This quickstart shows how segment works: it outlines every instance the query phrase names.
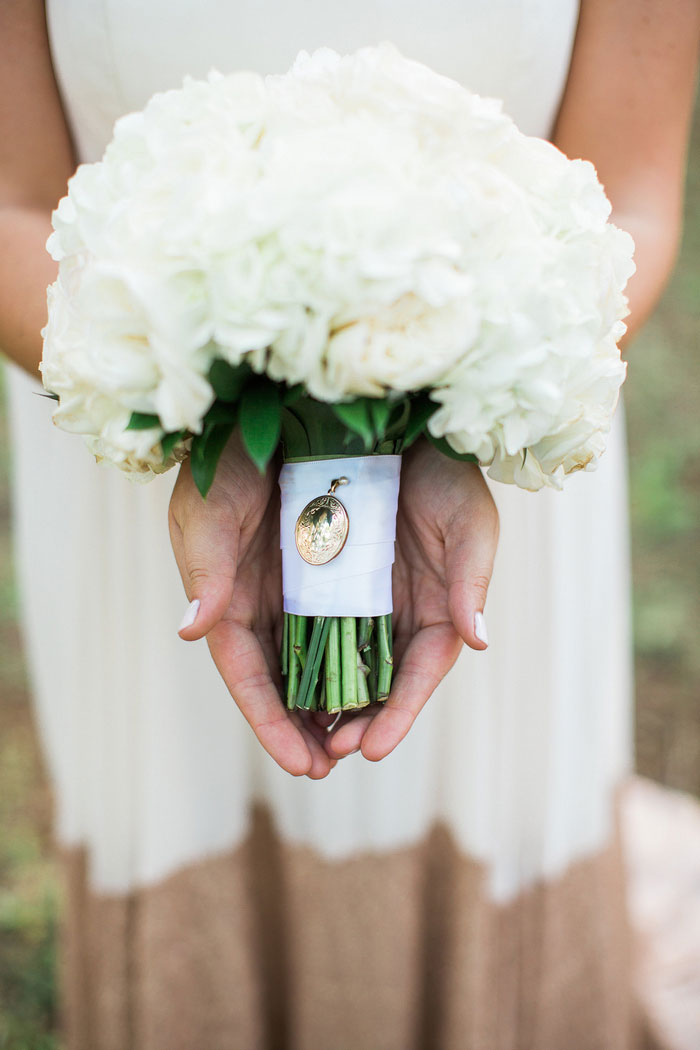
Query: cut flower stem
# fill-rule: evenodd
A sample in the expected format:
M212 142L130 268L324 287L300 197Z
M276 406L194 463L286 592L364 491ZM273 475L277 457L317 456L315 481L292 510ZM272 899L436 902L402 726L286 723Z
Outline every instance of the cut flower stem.
M332 713L358 709L386 699L389 694L393 669L391 649L391 614L375 618L335 617L307 617L284 612L283 639L281 664L288 709L322 710Z

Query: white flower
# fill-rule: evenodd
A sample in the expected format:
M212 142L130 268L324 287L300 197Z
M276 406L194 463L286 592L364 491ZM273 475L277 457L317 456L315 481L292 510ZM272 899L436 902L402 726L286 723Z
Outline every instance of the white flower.
M623 288L633 270L631 239L608 222L610 206L590 164L566 159L553 145L522 135L495 100L483 99L385 45L342 57L328 49L300 54L288 74L264 78L248 73L186 81L181 89L154 96L143 111L120 119L102 162L80 166L55 214L50 249L61 270L52 290L43 365L45 387L60 395L55 422L88 436L94 452L129 470L152 472L163 468L159 442L165 430L198 433L214 395L207 376L216 356L235 365L245 360L275 380L304 384L311 396L330 401L430 388L438 406L429 428L460 451L475 453L493 476L530 488L561 484L562 475L593 463L601 453L624 373L617 348L626 310ZM125 431L132 411L156 414L162 426L151 431ZM185 440L174 448L173 460L185 453Z

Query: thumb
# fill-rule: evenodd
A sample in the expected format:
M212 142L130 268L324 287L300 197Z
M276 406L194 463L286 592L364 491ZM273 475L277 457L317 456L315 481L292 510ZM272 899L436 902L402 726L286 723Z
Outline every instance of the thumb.
M209 506L201 498L181 524L171 514L170 523L171 541L188 601L178 633L186 641L201 639L222 619L231 602L235 585L239 536L239 526L230 510Z
M446 542L446 581L449 613L456 630L466 644L476 650L485 650L489 644L484 610L492 573L498 538L498 515L490 513L470 522L470 528L464 532L455 528L449 533Z

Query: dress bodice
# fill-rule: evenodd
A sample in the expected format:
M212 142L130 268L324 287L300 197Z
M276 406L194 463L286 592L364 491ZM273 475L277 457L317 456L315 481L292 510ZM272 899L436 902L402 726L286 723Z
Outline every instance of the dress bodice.
M503 98L506 110L526 133L546 135L551 127L565 83L578 13L578 0L432 0L353 0L352 5L335 0L304 0L300 3L266 0L110 0L47 0L48 23L55 68L81 160L97 160L110 137L114 120L125 112L141 108L153 92L179 86L184 75L203 76L213 67L225 73L247 68L263 73L285 72L300 49L313 50L323 44L345 52L390 39L406 56L422 61L479 93Z

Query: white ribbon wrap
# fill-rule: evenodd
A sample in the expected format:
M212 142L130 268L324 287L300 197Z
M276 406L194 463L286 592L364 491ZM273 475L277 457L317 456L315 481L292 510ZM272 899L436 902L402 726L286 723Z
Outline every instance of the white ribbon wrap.
M295 615L316 616L380 616L392 612L392 577L401 456L389 455L331 459L285 464L280 472L281 506L280 529L283 571L284 611ZM349 483L338 488L335 494L348 511L349 531L345 546L336 558L324 565L309 565L299 554L295 541L295 526L300 513L311 500L327 493L333 480L345 476Z

